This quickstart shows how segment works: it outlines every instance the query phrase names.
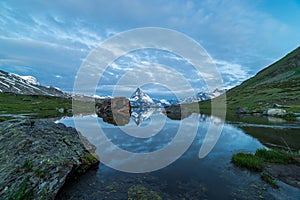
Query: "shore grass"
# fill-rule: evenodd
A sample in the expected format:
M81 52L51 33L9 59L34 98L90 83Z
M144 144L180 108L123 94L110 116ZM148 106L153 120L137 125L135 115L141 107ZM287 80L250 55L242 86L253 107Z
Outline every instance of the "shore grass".
M264 167L264 163L263 159L254 155L253 154L240 152L241 153L234 154L232 157L232 162L236 165L240 167L249 169L255 171L262 171L262 170Z
M236 165L240 167L244 167L251 170L260 171L263 169L265 163L273 163L286 164L290 164L297 163L297 161L293 157L300 156L299 153L292 153L285 151L281 150L277 150L269 149L271 150L263 149L259 149L254 153L256 154L240 152L233 155L232 158L232 162Z
M256 154L240 152L233 155L232 157L232 161L236 166L248 169L252 171L261 172L261 178L272 186L272 187L277 188L279 187L276 183L274 179L268 174L264 172L262 172L267 163L288 164L294 164L299 162L294 159L294 158L300 156L300 154L298 153L293 153L281 150L275 150L269 149L271 150L263 149L259 149L254 153Z
M260 158L264 160L266 162L274 163L287 164L295 163L295 161L293 157L297 154L293 153L290 153L286 151L261 149L258 149L255 154L255 156Z
M272 186L272 187L277 189L278 187L279 189L279 185L274 181L276 180L269 175L269 174L262 172L260 175L261 179L263 180Z

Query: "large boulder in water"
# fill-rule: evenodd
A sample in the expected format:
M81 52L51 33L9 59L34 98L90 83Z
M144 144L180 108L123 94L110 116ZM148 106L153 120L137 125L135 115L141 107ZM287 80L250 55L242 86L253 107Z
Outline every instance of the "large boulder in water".
M129 123L131 114L131 108L130 103L128 99L124 97L116 97L114 98L106 99L101 102L96 103L95 109L98 116L98 117L103 118L103 121L112 124L120 126L123 126Z
M188 108L181 105L175 105L171 106L167 106L166 105L164 114L169 118L173 120L181 120L186 118L190 116L193 112L193 111Z
M0 173L0 199L54 199L59 190L64 184L66 180L86 171L92 167L98 167L99 162L85 147L79 137L79 133L73 128L47 120L32 120L26 119L24 120L11 120L0 123L0 164L1 168Z

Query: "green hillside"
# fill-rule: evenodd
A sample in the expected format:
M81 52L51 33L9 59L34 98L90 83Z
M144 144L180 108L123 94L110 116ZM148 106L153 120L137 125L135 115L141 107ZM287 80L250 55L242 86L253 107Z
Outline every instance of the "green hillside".
M72 109L72 103L71 99L64 98L60 97L47 96L41 95L27 95L8 93L0 93L0 108L1 106L0 115L0 121L2 121L13 118L20 118L30 116L28 117L37 118L60 117L72 114L66 111ZM59 112L59 109L63 109L65 112Z
M278 61L259 72L253 77L247 80L240 85L230 90L226 93L227 103L227 109L229 113L235 112L237 108L241 107L253 113L259 112L260 113L267 108L271 108L275 104L281 105L289 112L300 112L300 47L299 47ZM210 101L202 101L204 102L199 102L200 110L205 111L210 109ZM221 101L221 98L217 98L213 101Z

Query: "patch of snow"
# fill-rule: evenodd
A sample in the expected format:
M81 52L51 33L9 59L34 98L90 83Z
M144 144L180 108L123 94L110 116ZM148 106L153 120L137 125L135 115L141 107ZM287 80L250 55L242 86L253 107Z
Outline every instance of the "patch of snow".
M100 96L95 94L91 96L94 98L99 99L109 99L113 97L109 96Z
M168 103L168 101L164 99L160 99L160 102L165 105L171 105L169 101Z
M0 85L1 84L7 87L7 88L11 88L10 87L9 85L5 83L0 81Z
M60 88L56 87L53 88L57 89L55 90L62 91Z
M20 77L24 80L31 84L36 85L40 85L40 84L35 77L31 76L21 76L17 75Z

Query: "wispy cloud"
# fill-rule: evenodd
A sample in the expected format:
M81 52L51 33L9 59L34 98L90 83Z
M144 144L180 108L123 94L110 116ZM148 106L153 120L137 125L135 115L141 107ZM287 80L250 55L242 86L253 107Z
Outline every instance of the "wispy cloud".
M249 78L249 73L239 64L231 63L227 61L218 60L214 60L222 77L223 81L225 87L230 88L239 84L246 79Z
M132 0L129 4L127 0L113 1L102 1L94 0L87 2L82 0L74 1L61 1L57 0L45 1L38 1L34 0L24 1L0 1L0 60L0 68L11 66L12 71L17 66L29 66L38 72L41 68L55 78L55 74L69 74L73 77L84 59L99 43L121 31L148 26L156 26L174 29L184 33L191 37L201 44L214 59L220 72L226 87L234 86L285 54L300 43L299 35L300 29L299 18L300 6L294 3L282 3L279 14L274 14L273 7L279 6L266 1L242 1L220 0L212 1L208 0L198 1L163 1L159 0L147 1ZM112 84L126 72L143 64L152 63L160 63L169 66L185 76L188 81L195 87L201 89L204 83L199 76L184 59L175 55L152 51L151 53L129 54L117 60L106 73L107 77L106 84ZM68 85L72 87L74 79L57 81L57 84ZM41 73L41 79L46 80L46 75ZM63 89L62 85L57 85Z

